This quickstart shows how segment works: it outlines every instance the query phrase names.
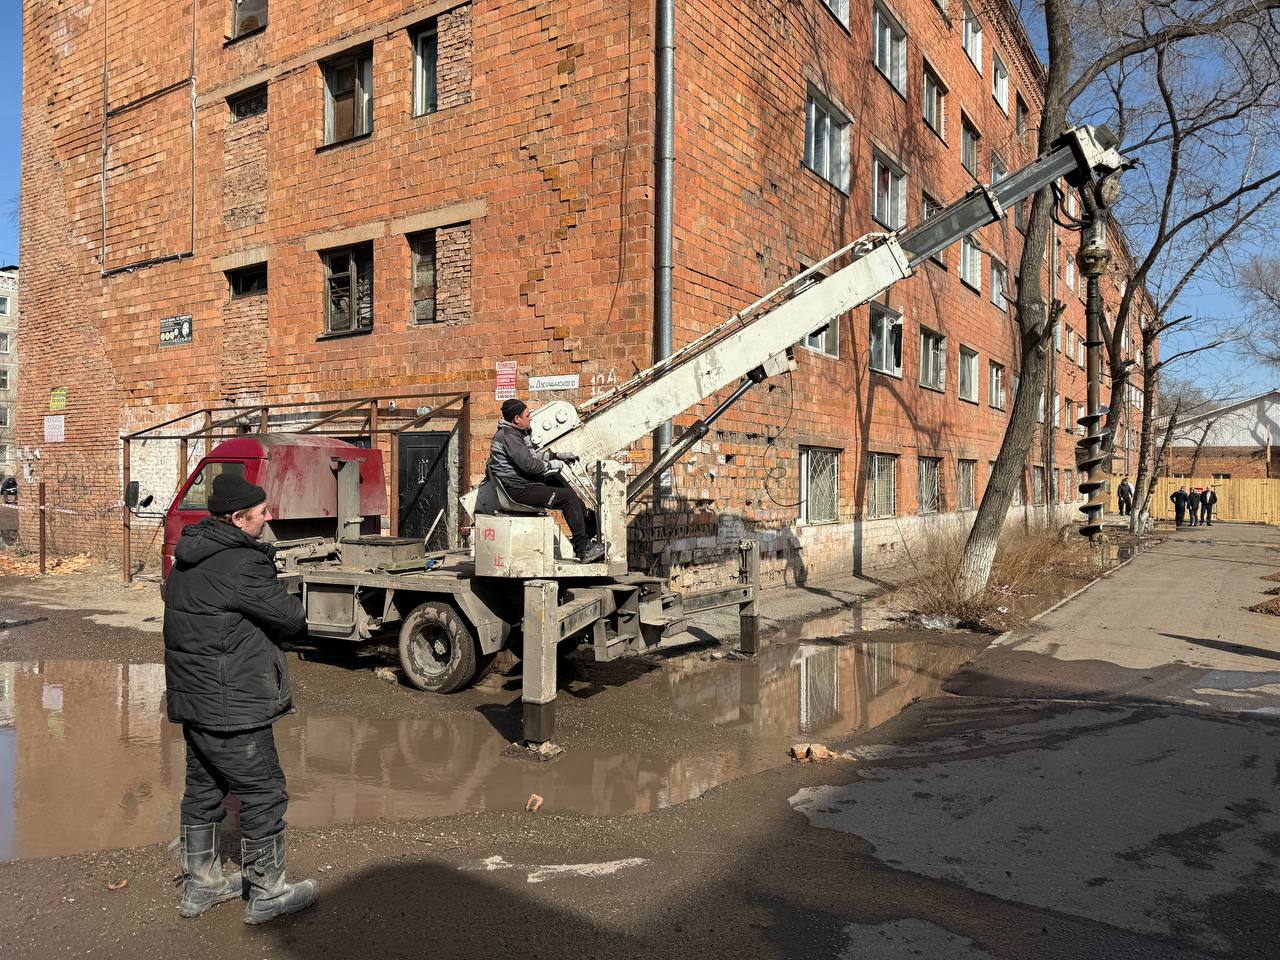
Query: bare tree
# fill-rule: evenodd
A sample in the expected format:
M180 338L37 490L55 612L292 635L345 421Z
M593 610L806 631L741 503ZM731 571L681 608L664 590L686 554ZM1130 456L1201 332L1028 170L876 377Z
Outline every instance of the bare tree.
M1043 0L1043 44L1048 60L1038 148L1046 151L1071 121L1110 112L1121 134L1132 142L1123 149L1152 162L1137 179L1168 183L1168 167L1175 167L1175 185L1189 183L1185 161L1174 153L1211 144L1214 128L1185 124L1185 112L1193 101L1227 126L1233 109L1239 118L1250 112L1257 91L1274 97L1271 79L1280 74L1280 40L1276 21L1280 0L1227 0L1215 4L1178 0ZM961 591L971 596L986 586L1007 510L1033 438L1051 332L1040 269L1056 202L1047 188L1034 197L1021 256L1016 308L1021 348L1021 388L1015 398L1003 442L965 547L960 570ZM1127 318L1139 293L1174 242L1201 236L1218 212L1255 204L1258 192L1280 186L1280 170L1251 156L1239 183L1219 184L1225 158L1215 167L1199 167L1200 212L1172 204L1146 212L1148 230L1162 245L1142 258L1142 276L1128 282L1120 302ZM1224 71L1222 87L1206 100L1182 95L1181 79ZM1187 277L1169 282L1162 304L1174 305L1197 270L1212 262L1213 253L1203 250L1186 262ZM1112 411L1117 410L1129 383L1123 350L1112 349L1122 366L1113 369ZM1108 339L1124 335L1119 310ZM1241 81L1252 74L1262 75L1266 82L1227 83L1226 76ZM1159 363L1155 337L1148 346L1144 338L1143 349L1152 351L1152 365ZM1150 403L1159 373L1155 367L1144 404ZM1253 113L1250 119L1267 125L1267 136L1275 120ZM1148 432L1142 448L1154 456L1154 440ZM1219 249L1251 221L1246 216ZM1144 412L1144 431L1150 431L1149 416ZM1163 319L1168 309L1153 311Z
M1251 336L1244 343L1246 353L1273 368L1280 369L1280 258L1265 255L1252 257L1240 271L1240 288L1247 307Z

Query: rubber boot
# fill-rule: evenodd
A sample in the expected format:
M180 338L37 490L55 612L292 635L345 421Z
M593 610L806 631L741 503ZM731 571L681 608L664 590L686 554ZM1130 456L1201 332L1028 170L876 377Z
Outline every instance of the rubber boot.
M219 853L220 823L199 824L182 824L179 842L182 869L184 873L180 913L185 918L198 917L217 904L242 897L242 880L239 871L224 874Z
M242 838L242 865L248 897L243 919L246 924L261 924L280 916L298 912L314 904L317 899L316 884L310 879L294 884L285 883L286 865L284 831L272 836L256 840Z

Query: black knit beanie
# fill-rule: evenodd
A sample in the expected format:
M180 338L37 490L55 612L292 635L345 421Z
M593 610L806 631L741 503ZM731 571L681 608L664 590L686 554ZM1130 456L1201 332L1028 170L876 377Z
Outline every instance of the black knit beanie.
M527 406L522 400L511 398L504 401L501 407L501 412L503 419L509 422L513 422L515 417L519 416L527 410Z
M267 499L266 490L249 482L239 475L223 472L213 478L212 493L208 501L209 512L214 515L226 515L258 505Z

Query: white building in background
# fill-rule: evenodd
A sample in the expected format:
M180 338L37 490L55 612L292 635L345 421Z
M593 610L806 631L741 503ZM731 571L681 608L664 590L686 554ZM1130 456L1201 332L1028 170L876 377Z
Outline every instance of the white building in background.
M14 445L17 391L17 335L19 308L18 290L19 268L12 265L0 267L0 477L14 476L16 471L15 449Z

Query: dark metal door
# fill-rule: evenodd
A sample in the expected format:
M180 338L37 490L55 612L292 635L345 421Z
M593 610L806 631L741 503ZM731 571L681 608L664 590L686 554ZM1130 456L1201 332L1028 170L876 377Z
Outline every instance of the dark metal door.
M424 537L440 512L444 513L431 538L428 549L448 549L449 543L450 497L448 451L451 432L402 433L399 440L398 488L399 492L399 535L403 537Z

